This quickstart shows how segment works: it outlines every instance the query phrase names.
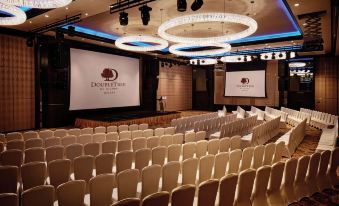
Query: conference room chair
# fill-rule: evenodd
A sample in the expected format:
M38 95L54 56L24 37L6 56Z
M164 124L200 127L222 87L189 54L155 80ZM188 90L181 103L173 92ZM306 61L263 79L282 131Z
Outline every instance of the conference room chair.
M229 158L229 153L227 152L221 152L215 155L214 164L214 179L218 179L220 180L226 173L226 169L228 164Z
M254 148L253 155L253 159L252 163L251 168L256 169L257 169L263 165L263 159L265 150L265 146L263 145L259 145L255 147Z
M156 136L151 136L153 137L148 137L147 140L147 148L153 149L154 148L159 146L160 144L160 137Z
M92 139L93 143L101 143L105 141L106 141L106 134L104 133L95 133L94 135L93 133Z
M90 179L89 184L89 195L86 195L85 199L85 203L86 205L95 206L110 206L112 203L113 188L113 184L115 180L115 178L114 174L102 174L97 176Z
M183 149L182 160L187 160L185 159L193 158L196 152L196 143L194 142L190 142L183 144Z
M54 132L52 130L46 129L47 130L43 130L39 131L39 136L42 140L43 139L49 138L54 136Z
M119 125L118 128L118 132L120 133L124 131L128 131L129 127L128 129L128 125Z
M276 144L274 143L270 143L266 145L265 144L265 149L263 161L263 165L272 165L272 161L275 151Z
M122 139L118 141L117 144L117 150L118 152L125 151L131 151L132 149L132 143L131 139Z
M272 162L272 164L278 162L282 159L283 153L286 147L285 144L285 142L283 141L279 142L276 145L276 147L274 155Z
M54 129L53 136L62 138L63 137L67 136L68 135L68 131L65 129L56 129L55 131Z
M177 133L173 135L173 144L183 144L184 136L182 133Z
M163 146L159 146L152 149L152 162L153 166L155 164L162 165L160 166L164 165L166 159L167 151L167 147Z
M164 130L166 129L162 128L158 128L154 129L154 136L159 136L160 138L163 134L164 136Z
M24 191L22 194L22 206L52 206L54 205L55 193L55 189L53 186L49 185L39 185L41 186L37 186Z
M132 163L134 158L134 155L132 151L121 151L116 154L116 174L118 174L122 171L133 168L132 167Z
M67 135L69 136L61 137L61 145L63 145L65 147L69 146L69 145L77 143L77 136L71 135Z
M98 143L88 143L84 145L84 154L86 155L90 155L94 157L98 155L99 155L100 151L100 144Z
M61 145L61 139L58 137L47 137L49 138L45 138L44 141L44 147L46 148L54 146Z
M83 153L83 145L78 143L74 143L76 144L72 144L65 147L65 157L73 162L73 160L77 157L81 156Z
M240 171L243 171L250 168L251 167L254 151L254 147L248 147L244 149L242 153L241 165L240 166Z
M204 156L199 159L199 173L198 182L201 183L209 179L211 179L213 170L215 156L210 154L209 154L205 156Z
M119 133L119 140L127 140L125 139L131 140L132 139L131 135L131 131L122 131L120 132Z
M339 148L337 147L332 151L331 156L330 167L328 173L329 177L331 181L331 183L333 187L339 185L339 180L337 174L337 169L339 165Z
M106 127L102 126L97 126L99 127L95 127L94 130L94 134L101 133L106 133Z
M20 150L6 150L0 154L0 165L7 166L18 166L16 167L20 168L23 161L23 152Z
M140 199L138 198L126 198L124 199L119 201L114 203L115 204L110 205L113 206L140 206Z
M11 193L18 194L19 190L18 186L18 182L19 170L17 166L0 166L0 194L3 193Z
M318 192L318 188L316 182L316 178L318 171L320 160L320 153L316 152L317 153L313 153L310 157L310 161L309 163L307 175L305 179L308 191L307 194L308 196L312 196L314 193Z
M86 182L83 180L73 180L59 185L56 191L57 201L57 205L60 206L80 205L84 205L84 199L86 188Z
M223 206L233 206L233 205L235 198L236 191L238 179L238 175L234 174L229 174L224 176L220 179L220 180L218 196L217 201L218 204L216 205Z
M139 129L139 125L137 124L132 124L128 126L128 130L131 131L135 131Z
M84 145L88 143L92 143L93 142L93 138L92 134L81 134L80 136L76 137L76 142L80 144Z
M329 164L330 160L331 152L332 151L326 150L322 152L320 158L320 162L319 169L317 175L317 186L319 190L319 191L323 191L324 189L329 188L331 187L331 183L329 178L327 174Z
M206 131L198 131L197 133L196 131L196 136L195 141L205 140L206 138Z
M76 157L74 160L74 179L77 180L83 180L87 182L87 184L92 177L93 177L93 173L94 157L89 155L82 155L84 156Z
M5 150L5 146L3 142L0 142L0 153L4 151Z
M22 186L23 190L26 190L40 185L44 185L46 181L46 164L43 162L32 162L24 164L21 167L21 172Z
M196 158L191 158L184 160L182 163L182 179L181 181L182 185L188 184L192 184L195 185L196 183L196 179L198 167L199 160Z
M181 167L180 162L176 161L166 163L162 168L161 183L161 190L169 192L171 195L172 190L178 186L178 182L180 170Z
M19 150L23 151L24 149L24 141L22 140L11 140L7 142L6 147L7 150Z
M22 132L23 140L25 141L30 139L39 138L39 136L38 132L34 131L28 131L23 133Z
M175 127L168 127L164 128L164 135L174 135L175 133Z
M219 153L220 152L229 152L230 144L230 138L226 137L224 137L220 139Z
M236 173L238 173L241 159L242 157L242 151L239 149L238 149L231 151L229 154L229 161L227 174Z
M54 186L55 189L59 187L58 186L69 181L70 180L71 170L71 160L67 159L57 159L59 160L54 160L48 163L49 184L53 186Z
M290 204L296 201L297 200L296 196L294 192L294 185L295 177L298 161L298 159L294 158L290 158L285 162L285 166L282 184L281 191L282 195L284 198L286 204Z
M118 127L114 125L110 125L112 126L108 126L107 129L107 133L116 132L118 132Z
M268 201L267 192L268 183L270 178L271 171L271 167L266 165L261 167L256 171L256 175L254 183L253 192L251 198L252 206L268 206L270 205Z
M140 194L141 199L142 199L151 194L156 193L159 189L159 185L161 173L161 166L157 164L155 164L146 167L142 169L141 178L142 182L141 187L142 185L141 192L141 196Z
M6 135L7 143L8 141L17 140L23 140L23 138L22 133L18 132L9 132L11 133L7 133Z
M186 134L185 132L184 139L185 143L194 142L195 142L195 134L196 136L195 132L187 132Z
M200 206L215 206L216 197L218 189L219 183L219 181L214 179L209 179L199 184L198 190L197 205Z
M196 157L199 158L206 155L207 154L208 142L207 140L199 140L201 141L197 141L196 144Z
M305 179L307 172L310 160L310 156L304 156L300 158L299 159L298 161L296 175L294 183L294 190L298 201L304 197L307 196L308 192L307 189L307 185Z
M114 158L114 154L110 153L104 153L95 157L95 158L94 162L95 160L96 175L106 174L108 173L112 173Z
M168 206L170 195L169 193L165 191L160 191L162 192L157 192L149 195L142 200L141 205L142 206Z
M3 142L1 143L6 144L7 140L6 139L6 135L1 133L0 134L0 142Z
M0 205L11 206L19 206L18 195L13 193L3 193L1 194L0 192Z
M73 135L77 137L81 135L81 129L77 128L72 128L68 130L68 135Z
M154 132L153 129L146 129L142 131L144 132L143 133L142 136L148 138L146 137L150 137L154 136Z
M220 140L218 139L211 139L213 140L209 140L208 143L208 154L210 154L214 155L218 153L219 151L220 144Z
M137 196L137 187L139 179L139 171L136 169L127 169L129 170L125 170L119 173L117 173L117 198L119 201L128 198L136 198ZM116 191L116 190L113 192L113 193ZM115 196L114 194L112 195Z
M110 132L106 134L106 141L118 141L119 139L119 134L116 132Z
M281 189L280 191L282 181L285 164L284 162L278 162L274 164L273 164L271 168L271 171L269 183L267 191L267 195L270 205L284 205L284 199L281 193Z
M175 161L179 161L180 159L182 147L180 144L173 144L169 146L167 152L167 162Z
M35 162L45 162L45 152L43 148L29 148L31 149L26 149L24 152L24 163Z
M230 148L231 152L233 150L240 149L241 147L241 136L237 135L232 137L231 136L230 143Z
M132 140L132 147L133 151L138 151L136 150L147 148L147 139L144 137L138 137Z
M195 189L196 189L195 185L184 185L174 188L171 195L171 206L193 206L194 199L195 193Z
M46 161L48 163L54 160L61 159L65 158L64 157L64 150L65 150L63 146L59 145L55 146L48 147L45 149Z
M114 154L116 153L117 145L117 141L111 140L107 141L106 141L102 143L102 149L101 147L102 153L109 153Z
M147 130L148 128L148 124L144 123L140 124L139 123L138 129L141 130Z
M43 146L43 140L39 138L31 138L33 139L29 139L25 141L25 149L40 147L41 149Z
M237 188L237 192L235 197L234 206L250 206L251 204L251 200L250 200L252 192L256 171L252 169L247 169L247 170L240 172L239 177Z
M151 160L151 154L152 152L150 148L143 148L135 151L135 164L134 168L138 170L139 170L140 174L141 174L143 168L147 167L149 164Z
M141 130L133 130L135 131L131 131L131 138L132 140L136 138L143 137L143 131Z
M164 146L167 147L171 145L172 143L173 145L173 139L172 135L164 135L160 136L160 146Z
M87 135L93 135L93 128L89 127L85 127L87 128L82 128L81 131L81 135L89 134Z

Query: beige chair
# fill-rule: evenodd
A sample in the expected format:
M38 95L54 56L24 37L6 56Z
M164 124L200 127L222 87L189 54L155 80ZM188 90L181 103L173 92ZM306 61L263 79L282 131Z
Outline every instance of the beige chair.
M222 152L229 152L230 144L230 138L226 137L222 138L220 140L220 146L219 151Z
M53 186L49 185L42 185L40 186L34 187L30 189L26 190L22 193L22 206L53 206L55 197L55 190Z
M231 136L230 143L230 148L231 152L233 150L240 149L241 147L241 136L237 135L232 137Z
M195 135L197 135L193 132L188 132L186 133L185 134L184 139L185 143L191 142L195 142Z
M209 140L208 143L208 154L210 154L214 155L218 153L219 152L220 140L218 139L211 139L213 140Z
M195 191L195 185L183 185L173 189L171 197L171 206L193 206Z
M220 182L219 191L218 205L221 206L233 206L233 205L235 198L236 190L238 179L238 175L234 174L229 174L221 178Z
M161 192L154 193L149 195L142 200L141 206L168 206L170 195L169 193L165 191L161 191Z
M238 187L236 192L236 196L234 205L237 206L251 206L251 200L250 200L252 192L256 171L252 169L247 169L247 170L240 172L239 176Z
M110 126L108 126L107 129L107 133L114 132L118 132L118 127L114 125Z
M270 143L266 145L265 144L265 149L263 161L263 165L272 165L272 161L275 151L276 144L274 143Z
M19 190L18 189L18 176L19 170L17 166L0 166L0 194L3 193L13 193L17 194Z
M7 133L6 137L7 141L8 143L8 141L17 140L23 140L23 138L22 133L18 132L10 132L12 133Z
M335 186L339 185L339 180L337 174L337 169L339 165L339 149L337 146L332 152L330 166L328 173L329 179L330 177L331 183L334 187Z
M218 191L219 181L214 179L211 179L204 182L200 183L198 190L198 194L197 205L200 206L214 206L215 204L217 192Z
M178 186L178 181L180 169L180 162L176 161L177 162L174 161L170 162L169 162L162 167L162 191L166 191L170 193L172 192L172 190Z
M111 140L115 141L118 141L119 139L119 134L116 132L110 132L106 134L106 141L113 141Z
M135 169L138 169L141 174L142 170L142 169L148 166L150 162L151 158L151 153L152 153L151 149L147 148L142 148L144 149L140 149L135 152Z
M181 154L181 150L182 146L179 144L172 144L174 145L170 145L168 148L167 158L167 162L175 161L179 161L180 159Z
M141 137L143 137L143 131L141 130L133 130L135 131L131 131L131 138L133 139Z
M133 156L134 156L132 151L121 151L123 152L118 152L116 155L116 174L118 174L122 171L124 170L131 169L132 167Z
M164 135L174 135L175 133L175 127L166 127L164 130Z
M7 166L18 166L16 167L20 168L23 161L23 154L21 150L6 150L0 154L0 165Z
M210 155L203 156L199 161L199 183L201 183L209 179L211 179L212 175L213 168L214 164L214 159L215 159L214 155L208 154Z
M0 193L0 205L9 206L19 206L18 195L13 193Z
M294 184L296 171L298 160L298 159L293 158L286 160L285 166L282 184L281 189L282 196L284 197L284 200L286 204L290 204L296 201L297 199L294 192Z
M54 132L53 136L62 138L63 137L67 136L68 135L68 131L65 129L56 129Z
M172 135L164 135L160 136L160 146L164 146L167 147L171 145L172 143L173 145L173 140Z
M82 180L73 180L75 181L70 181L62 184L58 186L57 191L58 206L80 206L84 205L84 199L86 188L86 182Z
M136 150L147 148L147 139L144 137L138 137L132 140L132 147L133 151L138 151Z
M237 150L232 150L229 154L229 162L227 174L236 173L238 173L241 159L242 155L242 151L239 149L235 149Z
M35 162L44 162L45 160L45 152L43 148L29 148L31 149L26 149L24 152L24 163Z
M118 128L119 133L124 131L128 131L129 127L128 129L128 125L119 125Z
M250 168L251 166L254 152L254 148L252 147L248 147L244 149L242 155L241 163L240 167L240 171L243 171Z
M94 157L98 155L99 155L100 151L100 144L98 143L88 143L84 145L84 154L86 155L90 155Z
M330 188L331 185L330 180L327 174L329 162L330 162L331 151L327 150L321 153L320 160L319 168L317 176L317 186L320 192L327 188Z
M5 146L3 142L0 142L0 153L4 151L5 150Z
M22 134L24 142L25 141L30 139L39 138L39 136L38 132L32 131L28 131L26 132L25 132Z
M81 156L83 153L83 145L82 145L78 143L74 143L76 144L72 144L65 147L65 156L66 158L71 160L72 161L77 157Z
M308 168L308 172L305 180L307 185L308 192L308 196L312 196L314 193L318 192L318 188L316 183L316 178L318 171L320 160L320 153L316 152L311 155L309 164Z
M196 141L205 140L206 138L206 131L199 131L195 133L197 134L196 135L195 139Z
M44 162L31 162L29 163L23 164L21 167L21 172L22 184L23 190L26 190L36 186L43 185L45 184L46 180L46 166Z
M53 146L46 148L45 152L46 154L46 162L48 163L54 160L61 159L65 158L64 157L64 147L60 145L58 146Z
M140 206L140 199L136 198L126 198L124 199L119 201L111 205L112 206Z
M73 135L77 137L81 135L81 130L78 128L71 128L73 129L69 129L68 132L69 135Z
M184 160L182 163L182 185L188 184L192 184L194 185L196 184L196 180L198 165L198 161L200 161L196 158L191 158Z
M267 195L270 205L283 205L285 204L284 199L280 191L283 174L285 165L286 164L282 162L278 162L272 165L269 183L267 191Z
M164 165L167 153L167 147L163 146L159 146L152 149L152 164Z
M214 166L214 178L216 179L220 179L225 176L226 172L227 164L228 166L229 157L229 153L227 152L222 152L215 155Z
M263 145L259 145L254 148L253 155L253 159L251 168L256 169L257 169L263 165L263 159L265 150L265 146Z
M67 159L57 159L59 160L54 160L48 163L48 167L49 181L50 185L54 186L54 188L56 188L60 185L69 181L70 180L71 166L71 161Z
M47 148L49 147L61 145L61 139L58 137L51 137L44 139L44 147Z
M6 139L6 135L1 133L0 134L0 142L3 142L1 143L6 144L7 140Z
M182 133L177 133L173 135L173 144L183 144L184 136Z
M208 147L208 141L206 140L199 140L201 141L197 141L196 144L196 157L199 158L206 155Z
M24 141L22 140L9 140L11 141L7 141L6 148L8 150L19 150L23 151L24 149Z
M94 142L93 141L93 137L92 134L82 134L75 139L77 139L77 143L84 145L90 143Z
M112 202L113 184L115 180L115 176L112 174L104 174L97 176L90 179L89 183L90 197L90 205L93 206L109 206L113 203Z
M193 158L195 153L196 153L196 143L194 142L187 142L189 143L185 143L183 146L183 149L182 160L187 160L185 159Z
M43 130L39 131L39 137L43 139L49 138L54 136L54 132L52 130L46 129L48 130Z
M117 144L117 150L118 152L125 151L131 151L132 149L132 143L131 139L122 139L118 141Z
M74 179L77 180L85 180L87 183L93 176L93 171L94 157L89 155L82 155L84 156L76 157L74 160Z
M99 127L95 127L94 130L94 134L101 133L106 133L106 127L102 126L97 126Z
M281 141L277 143L276 146L275 152L274 155L272 162L272 164L278 162L282 159L285 148L286 148L285 143L284 141Z
M162 137L160 136L164 135L164 128L158 128L154 129L154 136Z
M73 135L67 135L69 136L61 137L61 145L63 145L65 147L69 145L74 144L77 142L77 137Z
M147 130L143 130L143 135L141 136L146 137L150 137L154 136L154 134L153 129L145 129Z
M123 131L119 132L119 140L127 140L125 139L130 140L132 139L131 135L131 131Z
M117 141L111 140L110 141L106 141L102 143L102 153L108 153L115 154L116 152L117 145Z
M307 172L310 159L310 156L302 156L298 161L297 169L294 184L294 189L296 196L297 200L299 200L304 197L308 195L307 186L305 179Z
M147 148L153 149L154 148L159 146L160 144L160 137L156 136L151 136L153 137L148 137L147 140Z
M269 206L269 204L266 192L267 192L268 183L270 178L271 168L270 166L262 166L256 171L256 175L254 185L252 196L251 198L252 206Z
M118 200L122 200L128 198L133 198L137 197L137 186L139 178L139 171L135 169L128 169L117 174L117 184L118 190L117 188L118 196Z
M95 133L95 135L94 133L92 137L93 139L93 143L104 143L102 142L106 141L106 134L104 133Z
M161 173L161 166L156 164L155 165L151 165L144 168L143 169L141 175L142 182L141 199L149 195L157 192L159 188L159 184Z
M89 127L85 127L87 128L82 128L81 131L81 135L90 134L88 135L93 135L93 128Z
M128 130L130 131L134 131L138 130L139 126L140 125L134 124L132 124L128 126Z
M96 175L106 174L108 173L112 173L114 157L114 154L108 153L104 153L95 157L95 161Z
M143 124L139 124L138 129L140 130L144 130L148 129L148 124L146 123L141 123Z

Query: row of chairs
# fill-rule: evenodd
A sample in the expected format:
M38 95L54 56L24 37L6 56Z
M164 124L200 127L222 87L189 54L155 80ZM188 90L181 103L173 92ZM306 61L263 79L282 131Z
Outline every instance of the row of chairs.
M281 107L281 111L282 111L288 114L286 123L292 126L295 126L300 123L305 119L307 119L307 123L309 123L311 118L311 115L307 113L295 110L289 108Z
M333 125L338 124L338 116L318 111L302 108L300 108L300 112L303 112L308 114L311 115L311 119L309 123L312 126L316 128L322 129L327 127L329 125Z
M246 111L246 114L250 116L254 116L257 115L257 120L261 121L265 120L264 119L265 112L260 109L256 108L258 107L251 106L251 110L250 111Z
M287 120L287 118L288 114L284 112L277 109L275 109L267 106L265 107L265 111L264 120L267 121L268 121L277 117L280 116L280 121L285 123Z
M179 132L184 132L195 129L194 128L194 124L196 121L200 121L213 118L217 118L218 117L218 113L216 112L212 112L214 113L210 113L185 117L180 118L171 120L171 126L176 128L176 131Z
M245 118L246 114L246 111L242 108L239 106L237 106L237 110L236 111L232 111L232 113L237 115L237 118L242 118L240 119Z

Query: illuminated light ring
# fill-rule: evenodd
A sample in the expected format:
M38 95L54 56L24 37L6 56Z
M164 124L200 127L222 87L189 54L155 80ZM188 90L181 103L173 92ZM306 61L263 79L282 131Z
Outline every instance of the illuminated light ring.
M0 2L0 11L3 11L14 16L9 17L0 17L0 25L17 25L21 24L25 22L27 18L26 13L17 7L16 7L12 5L8 5Z
M190 60L190 64L194 65L211 65L216 64L218 63L217 59L208 58L205 58L201 59L192 59ZM199 64L198 63L199 60Z
M121 49L131 51L137 51L144 52L151 51L160 50L164 49L168 47L168 43L167 41L163 39L150 36L127 36L125 37L121 37L116 40L115 43L116 46ZM148 42L155 43L158 45L150 46L136 46L126 45L126 43L132 43L135 42Z
M204 56L211 56L223 54L230 51L231 49L231 45L227 43L198 43L192 44L186 43L188 44L176 44L169 47L169 52L176 55L189 57ZM182 48L195 47L197 46L206 47L212 46L216 47L220 47L220 49L207 50L197 51L181 51L178 49Z
M238 55L236 56L228 56L222 57L219 59L223 62L230 63L243 62L248 62L252 61L252 56L248 55L246 55L246 61L245 60L245 55Z
M302 68L306 66L306 63L304 62L291 62L290 64L289 62L289 67L292 68Z
M169 41L180 43L210 43L223 42L227 42L240 39L247 37L251 35L256 31L258 27L257 22L253 18L246 16L237 14L227 13L201 13L199 14L195 14L177 17L169 20L165 22L159 26L158 31L159 36ZM200 22L200 23L207 22L228 22L242 24L248 26L246 30L233 34L227 34L222 36L214 37L197 38L193 37L185 37L177 36L167 33L166 31L172 28L183 25L188 24L197 23Z
M48 9L64 7L72 2L72 0L0 0L0 2L10 5L33 8L44 9Z

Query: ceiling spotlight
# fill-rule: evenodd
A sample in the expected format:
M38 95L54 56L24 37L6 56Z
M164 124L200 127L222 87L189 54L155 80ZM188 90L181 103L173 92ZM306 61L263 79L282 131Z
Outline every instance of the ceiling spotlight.
M121 11L119 15L121 15L119 17L120 25L123 26L127 26L128 24L128 13L125 12L125 11Z
M297 7L301 4L298 3L295 3L294 6Z
M200 9L201 8L203 4L203 0L196 0L192 3L191 7L192 11L196 11Z
M152 11L152 8L146 5L142 5L144 6L139 7L139 11L141 12L141 17L143 24L144 25L148 25L148 24L150 20L150 11Z
M185 12L187 7L187 3L186 0L177 0L177 11L181 12Z

